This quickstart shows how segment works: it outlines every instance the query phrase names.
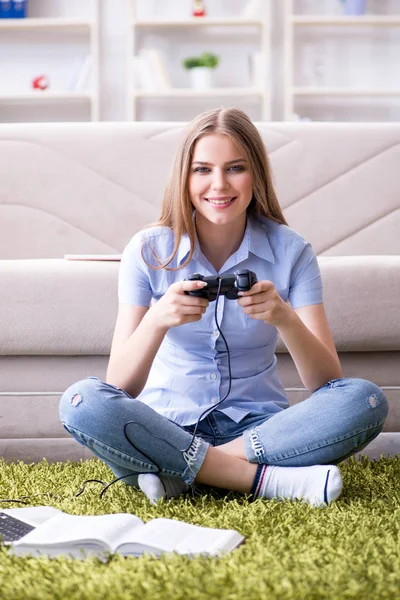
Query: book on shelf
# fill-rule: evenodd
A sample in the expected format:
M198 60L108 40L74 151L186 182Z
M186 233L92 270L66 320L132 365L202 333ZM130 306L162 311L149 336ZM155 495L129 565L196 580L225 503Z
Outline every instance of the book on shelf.
M11 17L15 19L16 18L25 18L27 15L27 0L12 0L12 13Z
M121 261L121 254L65 254L63 258L67 260L78 261Z
M263 5L263 0L248 0L242 13L241 17L249 19L259 19L262 15L264 6Z
M73 69L73 73L68 85L68 90L73 91L84 91L88 89L88 86L91 75L93 62L91 54L87 54L84 58L77 61L76 62Z
M0 0L0 18L12 18L10 19L25 18L26 16L26 12L27 0Z
M265 58L263 52L257 51L251 54L249 58L250 84L253 88L258 89L262 89L264 86L266 80L268 80L268 76L266 66Z
M105 559L109 553L118 553L124 556L138 557L144 554L159 556L169 553L192 556L200 555L207 556L219 556L230 552L244 542L245 537L235 530L218 529L194 525L173 519L157 518L146 523L133 514L124 513L95 516L72 515L50 507L36 507L36 514L32 513L32 507L3 510L13 517L34 526L31 531L19 539L8 543L14 553L19 556L31 555L36 556L45 555L51 557L66 555L82 559L89 555Z
M153 91L171 89L171 82L161 54L157 49L142 49L134 58L135 79L137 80L139 88L146 91Z
M13 9L12 0L0 0L0 18L12 18L13 16Z

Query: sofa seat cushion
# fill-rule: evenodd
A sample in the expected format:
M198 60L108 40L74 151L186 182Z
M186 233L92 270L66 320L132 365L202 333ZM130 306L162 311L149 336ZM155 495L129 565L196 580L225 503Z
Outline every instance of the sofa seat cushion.
M64 259L34 259L17 261L7 260L0 261L0 271L3 284L0 289L0 338L2 342L1 355L103 355L109 353L117 311L117 283L119 262L93 261L72 261Z
M383 255L385 256L354 256L318 257L323 283L324 294L323 299L328 319L333 335L337 350L343 352L400 351L400 328L399 309L400 287L400 256ZM286 350L281 340L279 340L277 349L280 353Z
M2 355L107 355L110 350L113 330L117 313L117 296L118 262L69 261L62 259L0 260L0 271L2 284L0 288L0 334ZM400 291L400 256L344 256L340 257L318 257L324 285L324 302L336 345L339 351L400 351L400 321L398 314ZM278 351L285 351L283 344L278 342Z

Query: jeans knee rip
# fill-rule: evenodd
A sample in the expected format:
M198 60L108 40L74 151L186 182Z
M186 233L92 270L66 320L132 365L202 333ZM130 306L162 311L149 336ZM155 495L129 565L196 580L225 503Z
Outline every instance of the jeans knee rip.
M77 393L73 395L71 399L71 405L75 407L79 405L83 400L83 398L81 394Z
M371 409L372 409L376 408L379 404L379 400L376 394L371 394L367 399L367 406Z
M264 454L264 449L259 439L256 429L253 429L250 433L249 438L251 445L253 451L257 459L260 464L263 462Z
M331 388L332 388L340 386L342 383L343 378L337 378L329 381L326 385L330 386L328 387Z

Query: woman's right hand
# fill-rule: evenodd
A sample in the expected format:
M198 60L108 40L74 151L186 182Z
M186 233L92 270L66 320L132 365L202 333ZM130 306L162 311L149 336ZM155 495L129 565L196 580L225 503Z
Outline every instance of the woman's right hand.
M192 291L201 289L207 285L204 281L181 281L172 284L158 302L153 305L150 310L155 326L161 329L167 329L189 323L199 321L209 305L209 300L203 298L187 295L184 291Z

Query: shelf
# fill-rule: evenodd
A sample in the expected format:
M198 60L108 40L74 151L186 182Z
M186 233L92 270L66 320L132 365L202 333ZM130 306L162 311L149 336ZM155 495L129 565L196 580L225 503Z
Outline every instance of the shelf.
M151 120L156 112L173 113L180 118L179 99L187 99L183 114L188 115L200 107L194 107L196 99L211 102L229 102L239 106L249 104L259 119L271 120L271 102L269 82L260 76L261 69L270 72L271 48L271 5L276 0L263 0L259 11L252 13L235 14L228 10L224 11L226 15L198 17L193 17L189 11L182 12L158 11L153 7L147 14L137 11L136 0L131 0L131 17L129 21L131 34L127 48L128 62L133 57L140 56L141 49L151 48L152 44L156 46L161 38L165 41L164 51L168 53L167 45L187 53L201 53L210 43L208 36L216 34L218 41L218 51L221 61L221 70L217 73L213 88L205 90L192 89L190 79L183 77L182 72L173 83L176 87L169 87L161 71L163 67L161 63L159 76L154 76L154 83L145 79L145 61L137 63L138 70L131 69L128 81L127 111L129 120ZM237 72L227 61L241 61ZM188 43L198 47L198 50L181 47ZM180 39L177 33L186 33L185 39ZM153 49L160 54L162 49L157 47ZM167 67L176 68L176 61ZM157 99L164 100L156 106ZM230 32L228 37L221 34ZM157 41L153 38L157 32Z
M224 26L261 26L264 22L260 19L220 18L212 18L204 17L198 18L174 20L161 20L156 21L150 20L132 20L132 26L140 28L156 28L189 27Z
M354 88L337 87L325 88L303 87L305 88L295 87L291 89L294 96L322 96L326 97L333 96L360 97L400 97L400 89L392 89Z
M390 33L397 33L396 27L400 28L400 14L370 14L357 15L335 14L296 14L297 2L293 0L283 0L284 14L283 63L283 92L284 120L291 120L294 113L299 113L296 104L306 104L313 105L321 117L328 104L347 106L353 110L356 105L364 110L363 116L369 115L364 104L373 105L397 104L400 97L400 85L393 78L385 83L365 77L365 82L351 78L351 73L356 73L357 66L368 68L367 60L360 50L359 39L354 40L355 30L364 36L362 43L380 44L376 48L377 60L375 71L385 65L385 43L393 45L397 41ZM302 61L315 71L315 54L317 47L313 51L309 36L316 34L326 36L322 43L326 44L327 62L341 68L347 79L332 78L310 80L310 85L296 85L296 71ZM372 40L365 39L372 31L376 32L379 26L382 36ZM355 49L351 65L347 65L346 55L353 45ZM394 69L396 65L394 53L388 52L387 56ZM344 44L342 56L336 56L339 41ZM372 47L368 62L375 61L373 54L376 46ZM300 52L305 44L309 44L309 52ZM313 117L312 110L307 116ZM331 112L329 118L335 118ZM299 37L299 27L302 34ZM340 34L340 40L335 36ZM353 62L358 60L358 65Z
M10 71L17 71L21 66L21 73L15 75L14 80L28 79L25 85L15 86L4 84L0 93L0 104L4 107L18 105L19 109L14 118L29 122L31 114L35 120L40 115L39 121L49 113L49 119L52 115L52 109L56 104L68 122L70 112L72 118L76 117L77 110L86 113L87 120L98 121L100 116L99 95L99 40L100 0L90 0L90 10L84 12L71 9L70 16L62 14L60 7L51 6L59 3L47 1L43 3L41 16L16 19L0 18L0 36L2 40ZM53 73L58 82L54 83L46 90L34 89L29 82L30 73L48 71ZM14 46L18 46L18 51L14 51ZM43 63L42 68L36 65ZM21 60L24 60L23 70Z
M0 30L24 30L65 29L75 30L80 29L90 29L93 24L90 20L85 20L62 18L26 18L22 19L0 19Z
M306 26L387 26L400 26L400 15L386 16L373 15L357 16L331 16L303 15L293 15L290 19L293 25Z
M263 96L264 91L253 88L239 88L228 87L224 88L213 88L209 90L194 90L190 88L175 88L157 91L153 91L139 90L133 94L134 97L143 98L181 97L184 98L188 97L192 98L201 97L230 96L247 96L254 95Z
M0 93L0 102L37 102L37 103L49 101L91 101L94 95L90 92L76 92L72 91L68 92L64 91L62 92L42 91L38 90L37 92L13 93Z

